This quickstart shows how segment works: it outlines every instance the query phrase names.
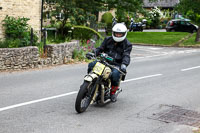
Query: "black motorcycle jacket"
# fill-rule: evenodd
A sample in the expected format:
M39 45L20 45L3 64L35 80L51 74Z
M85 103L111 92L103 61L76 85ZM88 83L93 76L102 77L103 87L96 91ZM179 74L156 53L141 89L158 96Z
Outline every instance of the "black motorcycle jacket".
M106 37L100 47L96 48L96 55L98 55L103 52L107 54L113 58L115 62L119 65L124 64L127 66L130 64L130 54L132 50L132 45L126 38L124 41L120 42L115 42L112 37L107 37L107 39Z

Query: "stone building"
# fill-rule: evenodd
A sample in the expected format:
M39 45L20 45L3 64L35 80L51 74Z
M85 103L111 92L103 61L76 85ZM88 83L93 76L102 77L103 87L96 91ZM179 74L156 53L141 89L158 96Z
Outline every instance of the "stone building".
M31 19L28 22L33 29L39 34L40 34L41 24L41 14L42 0L0 0L0 38L3 38L4 36L4 31L2 25L2 19L3 21L6 16L6 15L10 16L19 17L23 17Z

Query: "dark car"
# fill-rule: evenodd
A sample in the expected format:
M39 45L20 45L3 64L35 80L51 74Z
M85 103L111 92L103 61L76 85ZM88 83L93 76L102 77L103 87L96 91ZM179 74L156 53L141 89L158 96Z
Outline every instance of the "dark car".
M192 33L197 32L198 26L195 25L189 22L191 21L187 19L173 19L175 20L171 20L167 23L166 27L166 31L169 32L173 32L177 31L178 32L188 32Z
M132 31L141 31L142 33L143 29L143 25L140 21L139 23L131 23L129 27L129 31L131 32Z

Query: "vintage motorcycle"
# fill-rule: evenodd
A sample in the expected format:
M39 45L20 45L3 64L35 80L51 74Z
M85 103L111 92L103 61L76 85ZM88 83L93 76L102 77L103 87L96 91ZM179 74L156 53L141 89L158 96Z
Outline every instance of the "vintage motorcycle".
M87 109L89 105L94 103L99 104L104 104L110 100L111 83L111 79L110 78L112 70L110 69L114 68L118 70L121 74L120 79L120 81L125 79L125 77L126 73L122 71L114 65L113 66L114 63L113 58L104 53L100 54L100 56L96 58L94 53L87 53L86 56L89 59L95 59L97 62L92 71L84 77L84 81L82 85L81 84L80 89L77 96L75 104L75 108L78 113L82 113L83 112ZM122 90L119 86L119 88L116 92L116 98L121 91L122 93Z

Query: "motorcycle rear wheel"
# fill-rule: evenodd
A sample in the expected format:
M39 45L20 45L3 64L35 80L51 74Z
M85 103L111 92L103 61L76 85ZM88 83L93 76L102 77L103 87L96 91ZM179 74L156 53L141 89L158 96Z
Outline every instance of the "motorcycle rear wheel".
M84 82L81 86L76 99L75 108L78 113L81 113L85 111L88 107L89 106L92 99L92 97L89 90L91 90L91 87L93 87L93 84L90 84L90 82L84 81Z

